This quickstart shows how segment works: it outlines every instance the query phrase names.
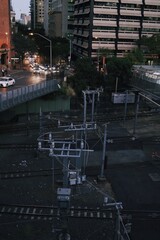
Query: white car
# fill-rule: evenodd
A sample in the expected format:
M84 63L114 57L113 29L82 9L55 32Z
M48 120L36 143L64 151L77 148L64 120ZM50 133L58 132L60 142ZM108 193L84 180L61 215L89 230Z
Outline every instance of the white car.
M40 74L40 68L38 67L34 67L33 69L33 73L36 74Z
M15 84L15 79L14 79L11 77L3 76L5 77L0 77L0 87L7 87Z

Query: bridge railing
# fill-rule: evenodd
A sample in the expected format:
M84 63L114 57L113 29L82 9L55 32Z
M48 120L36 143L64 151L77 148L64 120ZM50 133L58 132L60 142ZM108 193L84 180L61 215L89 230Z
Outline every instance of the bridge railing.
M57 91L58 89L58 80L52 79L54 80L44 81L37 84L26 86L12 90L10 90L4 93L0 93L0 111L3 111L22 103L44 95L53 91Z

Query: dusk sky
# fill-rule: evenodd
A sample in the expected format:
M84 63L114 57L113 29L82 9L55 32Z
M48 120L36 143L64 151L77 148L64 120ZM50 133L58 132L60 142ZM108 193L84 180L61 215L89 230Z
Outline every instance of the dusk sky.
M13 9L16 13L16 19L20 19L20 15L21 13L25 13L25 14L29 15L29 12L30 0L12 0L12 5Z

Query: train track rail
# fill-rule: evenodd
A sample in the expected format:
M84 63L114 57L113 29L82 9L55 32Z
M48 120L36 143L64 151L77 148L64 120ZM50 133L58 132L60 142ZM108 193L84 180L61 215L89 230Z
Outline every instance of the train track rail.
M147 137L143 138L136 138L133 136L123 136L119 137L112 137L107 139L107 144L116 144L126 142L130 142L134 143L138 142L143 143L155 143L159 144L160 142L160 136ZM1 143L0 145L0 149L6 150L5 149L9 150L13 150L32 151L38 151L38 144L33 143L29 144L25 143L27 144L16 143L16 144L11 143L7 143L5 144ZM89 142L93 143L99 140L97 139L99 138L89 138L88 141Z
M0 172L0 180L16 179L27 178L44 177L48 177L53 176L53 169L40 169L42 170L26 171L6 171ZM97 176L99 169L95 167L91 168L90 167L86 167L86 174L89 176ZM62 176L63 174L63 169L61 168L54 168L54 175L57 176Z
M58 207L54 206L47 206L27 205L12 205L0 204L0 217L7 216L14 216L19 218L17 219L45 220L52 220L55 218L59 218L65 215L67 217L78 218L107 219L112 219L113 215L112 214L113 210L103 210L103 211L97 208L98 209L93 209L85 207L86 208L77 207L79 208L72 207L66 211L64 213L64 208L63 210Z
M0 172L0 179L3 180L13 179L26 178L31 178L43 176L44 177L51 176L52 174L52 169L47 169L49 170L45 170L29 171L24 171L8 172L10 171L6 172ZM62 170L58 169L53 170L55 171L55 175L59 175L62 174Z
M7 143L5 144L1 143L0 145L0 149L14 150L16 149L25 151L26 149L26 151L31 150L37 150L38 148L37 149L37 144L25 144L17 143L15 144L11 143Z
M60 209L59 207L55 206L32 205L27 205L9 204L0 204L0 218L7 216L7 217L12 216L16 217L19 219L41 220L47 220L51 221L55 218L59 218L64 217L64 213L67 218L80 218L99 219L103 220L110 219L110 220L115 219L116 215L116 209L110 208L95 208L81 207L77 207L73 206L68 209ZM156 211L134 210L122 210L121 212L121 216L124 221L141 220L159 221L160 219L160 211Z
M30 121L23 123L16 123L0 125L0 132L3 133L8 132L12 132L16 131L19 132L23 132L29 130L35 130L39 129L40 125L40 120L38 121ZM59 116L59 118L57 116L57 119L54 118L48 119L44 117L43 121L42 119L43 125L44 126L42 127L54 129L52 128L57 128L58 120L58 119L62 120L62 122L71 122L75 124L79 124L83 122L83 116L72 115L67 117L63 116ZM103 115L102 113L95 114L94 118L97 123L113 122L122 121L124 120L124 115L119 115L118 113L118 116L110 113L111 114L106 113L105 115L103 111ZM145 113L142 111L143 112L139 112L138 117L142 117L141 118L145 117L149 117L156 114L153 112L149 112ZM134 114L130 114L125 117L126 122L128 120L134 119L135 117L135 115ZM88 118L88 121L90 121L91 117L90 115Z

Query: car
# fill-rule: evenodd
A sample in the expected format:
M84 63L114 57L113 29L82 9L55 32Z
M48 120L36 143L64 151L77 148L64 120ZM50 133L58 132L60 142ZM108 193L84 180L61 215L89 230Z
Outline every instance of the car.
M15 79L9 76L3 76L5 77L0 77L0 87L7 87L11 86L15 84Z
M36 67L33 68L33 73L36 74L40 74L40 68L36 66Z

